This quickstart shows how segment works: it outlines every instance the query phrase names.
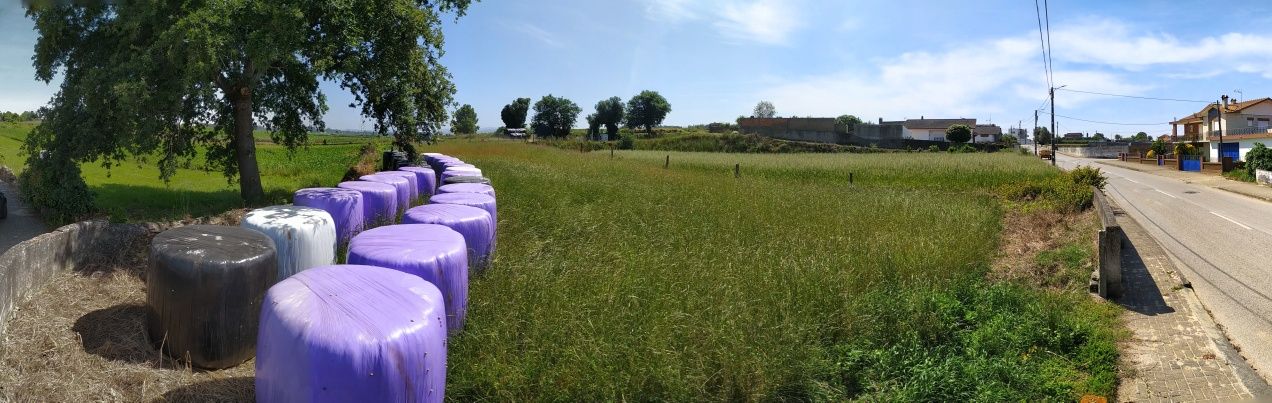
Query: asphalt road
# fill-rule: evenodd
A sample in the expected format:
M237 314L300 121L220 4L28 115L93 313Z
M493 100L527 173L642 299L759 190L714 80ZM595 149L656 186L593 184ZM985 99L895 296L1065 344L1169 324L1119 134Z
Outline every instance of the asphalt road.
M4 252L16 244L49 231L45 224L41 221L25 206L15 188L8 183L0 181L0 191L6 196L8 205L8 218L0 220L0 253Z
M1099 163L1092 160L1059 155L1057 161L1062 168L1070 169L1079 165L1092 165L1104 171L1109 179L1106 191L1125 212L1142 225L1170 253L1216 321L1224 328L1230 340L1265 380L1272 381L1272 203L1174 179Z

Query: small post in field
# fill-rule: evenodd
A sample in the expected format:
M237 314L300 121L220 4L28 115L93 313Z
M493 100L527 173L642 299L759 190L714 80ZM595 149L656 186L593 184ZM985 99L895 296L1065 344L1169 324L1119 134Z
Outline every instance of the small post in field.
M614 156L614 146L615 145L611 144L609 146L611 153L610 157L613 158Z
M669 168L670 158L670 157L668 154L666 157L664 168L667 169Z
M734 172L735 176L735 178L740 178L740 163L736 163L735 166Z
M849 174L849 183L852 184L853 184L854 180L854 175L851 171Z

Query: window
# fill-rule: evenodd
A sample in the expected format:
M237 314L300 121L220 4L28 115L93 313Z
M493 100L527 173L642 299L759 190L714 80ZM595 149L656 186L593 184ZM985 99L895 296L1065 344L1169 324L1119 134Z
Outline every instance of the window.
M1255 128L1256 127L1259 129L1265 129L1269 128L1269 118L1258 118L1256 124Z

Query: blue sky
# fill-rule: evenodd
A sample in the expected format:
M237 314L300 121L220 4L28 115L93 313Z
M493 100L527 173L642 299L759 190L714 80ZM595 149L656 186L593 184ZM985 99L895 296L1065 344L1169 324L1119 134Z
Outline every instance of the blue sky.
M677 125L734 120L763 99L773 102L781 116L833 116L852 113L868 120L931 117L971 117L1009 127L1024 119L1027 127L1047 94L1033 3L1019 0L946 1L678 0L576 0L542 1L487 0L476 4L457 22L447 19L445 63L455 76L458 102L472 104L478 112L480 126L487 129L500 125L498 109L516 97L538 98L549 93L571 99L584 109L577 126L597 101L612 96L629 97L647 88L661 92L673 105L667 123ZM1076 90L1211 101L1226 93L1240 99L1272 96L1272 1L1079 1L1051 0L1054 82ZM1171 129L1165 122L1199 110L1203 104L1126 99L1062 91L1057 93L1057 114L1087 120L1120 123L1156 123L1148 126L1113 125L1059 118L1060 131L1165 134ZM0 110L28 110L44 104L57 88L34 81L30 58L35 37L17 2L2 2L0 12ZM331 128L369 128L355 110L345 108L351 98L333 85L324 85L332 108L325 120Z

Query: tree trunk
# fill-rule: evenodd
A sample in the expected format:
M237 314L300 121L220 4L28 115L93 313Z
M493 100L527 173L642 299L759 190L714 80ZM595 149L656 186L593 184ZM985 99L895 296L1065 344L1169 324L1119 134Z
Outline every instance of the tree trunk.
M256 150L253 133L253 102L250 88L241 87L234 99L234 128L235 154L237 160L241 198L250 205L258 204L264 201L264 194L256 157Z

